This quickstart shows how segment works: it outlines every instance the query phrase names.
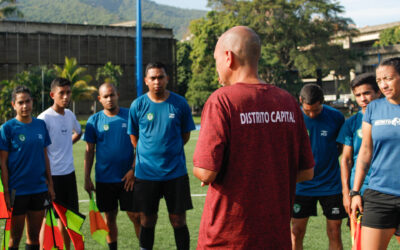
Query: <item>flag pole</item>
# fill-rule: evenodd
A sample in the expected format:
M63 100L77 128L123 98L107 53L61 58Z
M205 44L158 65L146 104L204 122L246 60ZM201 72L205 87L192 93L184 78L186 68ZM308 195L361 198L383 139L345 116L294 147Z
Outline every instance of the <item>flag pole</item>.
M143 82L143 75L142 54L142 26L141 5L141 0L137 0L137 5L136 12L137 10L136 16L137 14L136 21L136 69L137 97L138 97L142 95L143 87L142 88Z

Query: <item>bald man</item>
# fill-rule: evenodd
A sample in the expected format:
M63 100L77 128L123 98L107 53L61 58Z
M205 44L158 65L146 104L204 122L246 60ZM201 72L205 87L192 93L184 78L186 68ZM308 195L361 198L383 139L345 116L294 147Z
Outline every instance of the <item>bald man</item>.
M139 236L140 223L139 214L134 211L133 202L133 194L134 172L132 166L134 157L133 153L133 149L127 129L129 110L125 108L119 107L118 102L119 95L114 85L107 83L100 85L98 99L105 109L93 115L88 119L84 136L86 143L85 159L84 163L85 173L85 189L91 197L93 191L96 191L97 204L99 211L105 213L106 223L110 231L107 237L107 241L110 249L117 249L117 239L118 231L116 221L118 210L118 201L122 211L126 211L128 216L133 223L137 237ZM90 177L95 153L96 154L95 175L96 185L95 187Z
M261 47L258 35L248 27L238 26L226 31L218 40L214 54L220 83L223 87L214 92L207 101L203 109L200 133L194 155L194 175L205 185L209 185L199 232L198 249L291 249L290 221L296 182L312 179L314 162L309 141L302 114L296 101L289 93L261 80L257 73Z

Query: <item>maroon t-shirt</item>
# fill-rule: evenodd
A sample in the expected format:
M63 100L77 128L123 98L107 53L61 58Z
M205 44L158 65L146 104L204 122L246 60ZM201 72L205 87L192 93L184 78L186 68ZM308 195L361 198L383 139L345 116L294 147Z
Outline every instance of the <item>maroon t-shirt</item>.
M202 168L218 172L217 179L209 187L199 230L198 249L216 248L237 249L291 249L290 228L290 222L296 182L296 176L299 169L308 169L314 167L314 162L309 140L299 106L295 99L288 92L268 84L250 84L239 83L219 89L211 95L203 109L200 133L196 147L193 160L196 167Z

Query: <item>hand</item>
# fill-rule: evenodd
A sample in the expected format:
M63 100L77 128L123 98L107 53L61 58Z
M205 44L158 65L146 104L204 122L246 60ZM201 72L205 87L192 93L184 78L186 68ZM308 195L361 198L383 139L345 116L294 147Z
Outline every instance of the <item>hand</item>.
M127 191L132 191L134 186L135 178L133 169L130 169L121 180L124 182L124 189Z
M357 219L357 215L356 212L359 211L361 213L363 213L362 199L360 195L357 195L351 198L351 214L352 218L356 220Z
M92 192L95 191L95 188L93 183L90 178L89 176L89 178L85 178L85 182L84 187L85 189L88 193L91 199L92 195Z
M53 185L48 185L48 190L49 196L52 202L53 201L54 201L56 197Z
M343 196L343 205L347 214L350 216L351 214L351 199L349 195L349 193L344 193Z

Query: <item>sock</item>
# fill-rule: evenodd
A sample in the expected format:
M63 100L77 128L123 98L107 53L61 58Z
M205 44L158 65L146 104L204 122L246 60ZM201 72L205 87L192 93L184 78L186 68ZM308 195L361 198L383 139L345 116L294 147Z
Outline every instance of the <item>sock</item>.
M188 250L190 246L190 240L189 231L187 225L184 226L179 228L174 228L175 242L176 242L177 250Z
M109 249L112 250L117 250L117 242L116 241L114 242L108 243Z
M139 239L140 243L140 247L144 249L150 250L153 248L154 240L155 227L148 228L144 227L141 224L140 231Z
M10 247L7 249L12 250L18 250L18 247Z
M39 250L39 245L40 244L36 245L31 244L33 245L27 244L25 246L25 250Z

